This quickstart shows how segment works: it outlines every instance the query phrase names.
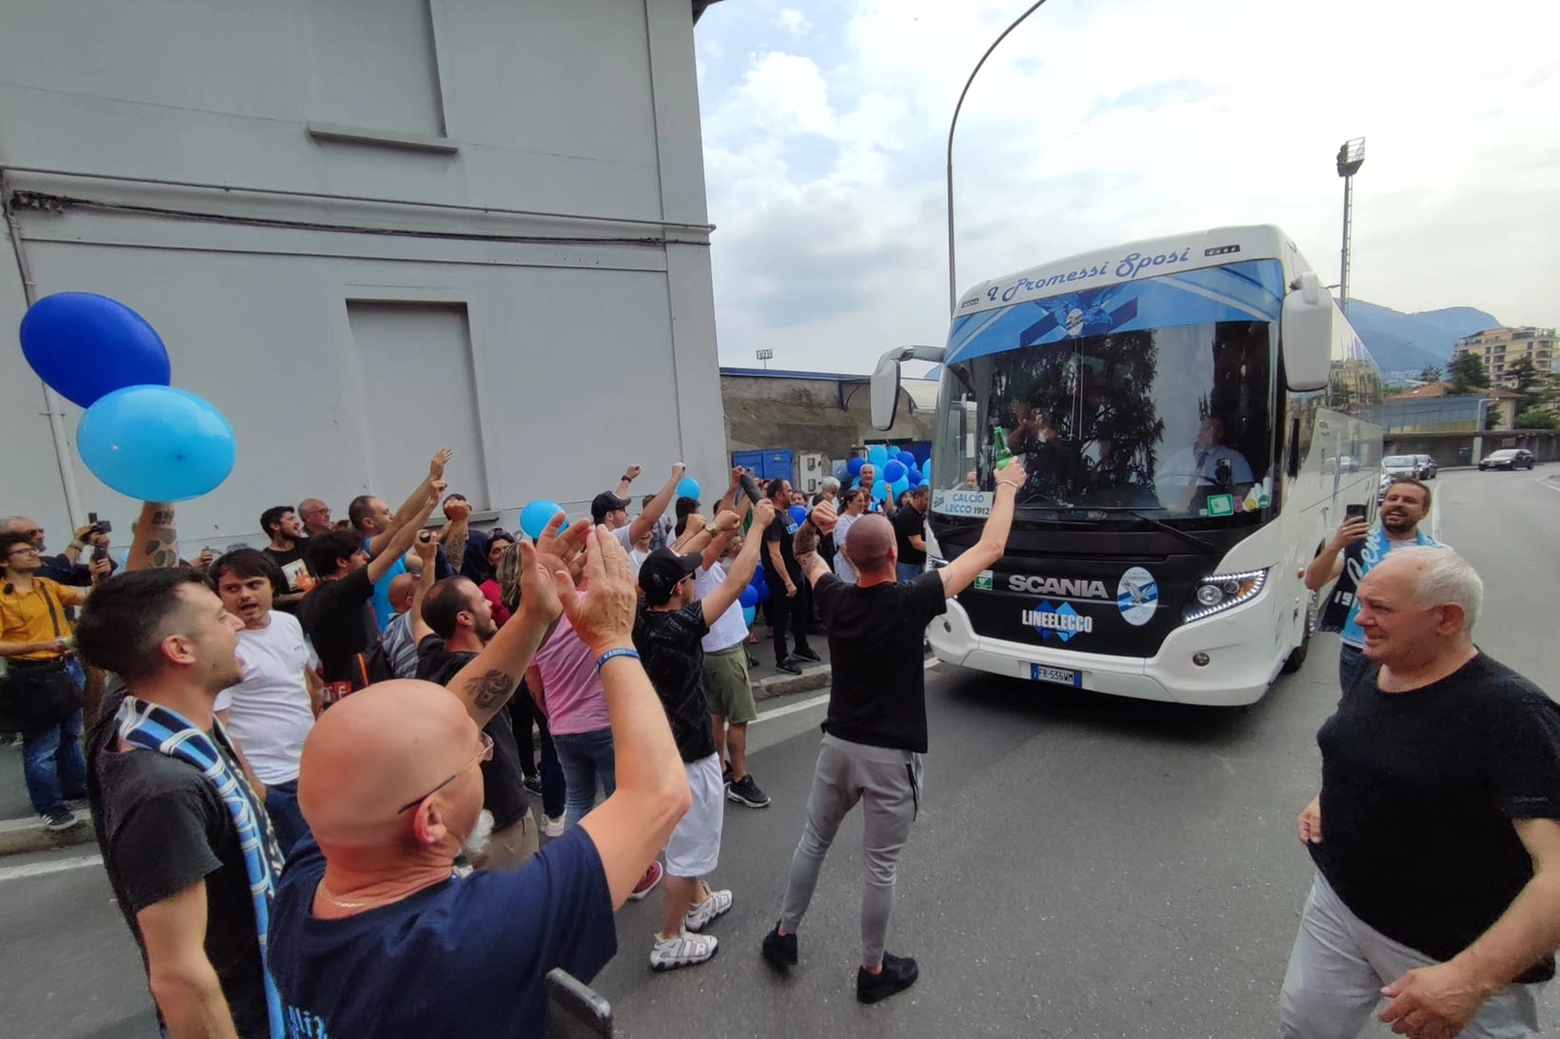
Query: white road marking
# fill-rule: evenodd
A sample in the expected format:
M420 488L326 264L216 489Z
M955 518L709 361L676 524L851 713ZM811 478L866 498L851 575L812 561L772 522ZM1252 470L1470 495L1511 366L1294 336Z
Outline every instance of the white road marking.
M0 882L102 865L101 855L92 854L71 858L0 868Z
M827 703L829 699L829 694L823 694L795 703L790 704L760 713L754 723L786 716Z
M924 664L924 669L929 670L937 666L941 662L935 658L930 658Z

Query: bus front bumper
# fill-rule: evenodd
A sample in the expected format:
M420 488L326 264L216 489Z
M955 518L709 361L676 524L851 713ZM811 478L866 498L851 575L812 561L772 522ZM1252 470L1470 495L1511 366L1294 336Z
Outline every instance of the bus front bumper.
M1037 646L977 635L958 600L948 601L946 614L933 620L926 633L933 653L940 661L1005 676L1035 680L1037 667L1072 673L1072 685L1083 690L1141 699L1197 705L1236 706L1258 702L1273 682L1284 657L1277 650L1269 609L1256 607L1264 597L1209 618L1177 628L1167 636L1155 657L1147 659L1086 653L1047 646ZM1207 664L1199 666L1193 662L1194 654L1207 654ZM1042 677L1037 686L1051 684Z

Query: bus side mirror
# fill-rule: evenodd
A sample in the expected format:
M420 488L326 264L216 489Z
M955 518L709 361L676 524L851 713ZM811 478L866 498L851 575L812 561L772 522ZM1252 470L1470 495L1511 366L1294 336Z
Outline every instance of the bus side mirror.
M1325 389L1328 384L1336 330L1334 321L1341 317L1331 297L1314 272L1305 272L1297 278L1294 287L1283 299L1280 330L1280 344L1288 388L1294 391L1313 391Z
M871 378L870 387L870 405L872 426L878 430L887 430L895 424L899 404L901 367L899 356L900 350L887 353L881 357Z

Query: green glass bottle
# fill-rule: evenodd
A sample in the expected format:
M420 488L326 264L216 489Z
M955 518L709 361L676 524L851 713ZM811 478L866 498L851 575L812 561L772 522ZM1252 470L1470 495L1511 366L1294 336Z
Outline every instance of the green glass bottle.
M993 432L993 463L996 470L1004 469L1013 459L1013 455L1007 444L1006 433L1002 426L997 426Z

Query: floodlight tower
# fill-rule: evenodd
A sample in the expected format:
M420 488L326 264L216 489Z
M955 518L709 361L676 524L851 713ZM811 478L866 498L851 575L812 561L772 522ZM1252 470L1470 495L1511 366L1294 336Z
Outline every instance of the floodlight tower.
M1363 165L1365 154L1365 138L1361 137L1346 141L1340 146L1336 161L1338 174L1344 181L1343 223L1339 306L1346 313L1348 308L1352 227L1352 185L1353 177Z

